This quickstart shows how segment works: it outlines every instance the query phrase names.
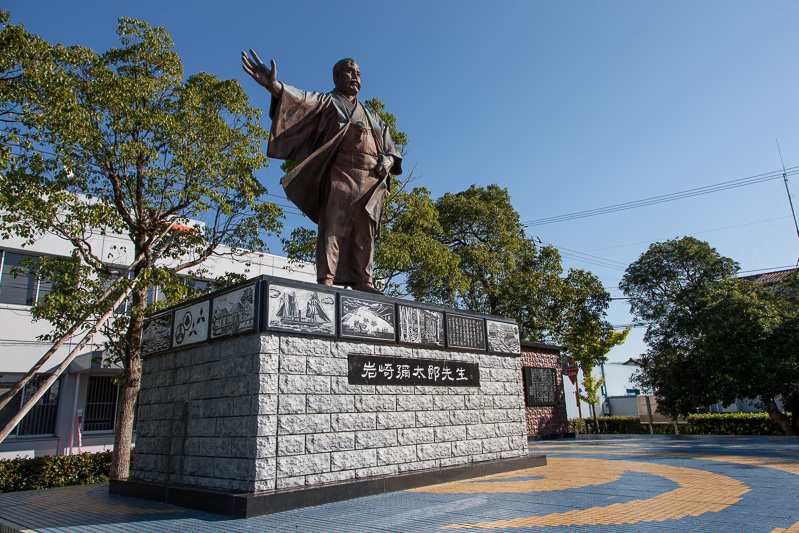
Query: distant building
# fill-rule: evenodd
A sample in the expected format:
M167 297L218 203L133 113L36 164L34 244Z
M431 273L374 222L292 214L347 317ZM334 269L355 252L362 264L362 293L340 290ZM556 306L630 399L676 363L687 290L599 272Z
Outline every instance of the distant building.
M779 283L786 279L790 274L799 270L796 267L791 269L788 269L745 276L741 276L740 279L743 279L769 286Z
M21 456L59 455L112 448L119 387L114 379L121 373L121 368L103 368L98 362L102 355L100 348L102 338L96 338L69 366L67 370L0 445L0 459ZM37 337L50 331L49 323L31 321L30 307L50 292L50 284L25 275L13 276L12 270L21 266L22 259L43 256L68 256L71 249L69 244L55 237L47 236L32 246L22 247L19 240L0 240L0 396L17 383L50 348L51 344L40 342ZM229 272L240 273L252 277L263 274L303 281L316 282L313 265L291 263L285 258L269 254L252 253L245 258L251 263L248 269L243 261L224 258L209 259L204 265L210 270L209 276L214 277ZM25 401L33 395L39 386L65 358L82 336L77 335L59 350L0 414L0 427L15 416ZM121 236L97 235L92 245L100 257L116 254L118 264L129 264L131 260L123 248L131 243ZM162 298L154 288L148 295L151 302ZM79 443L78 413L82 414L82 437ZM199 285L204 280L192 280Z

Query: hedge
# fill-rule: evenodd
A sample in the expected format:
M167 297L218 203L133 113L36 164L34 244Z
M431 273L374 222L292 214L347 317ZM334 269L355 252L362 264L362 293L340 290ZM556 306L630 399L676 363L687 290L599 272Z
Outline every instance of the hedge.
M62 456L46 456L31 458L18 457L14 459L0 460L0 493L51 488L102 482L109 480L111 457L111 451L95 453L84 453L80 455Z
M679 434L704 435L780 435L779 429L766 413L724 413L722 414L702 414L688 415L687 424L678 424ZM649 434L649 424L641 423L638 417L630 416L618 416L614 417L598 417L601 434ZM569 420L569 431L583 434L594 433L594 424L591 418ZM674 428L672 424L654 425L654 433L659 434L674 434Z
M777 426L769 417L767 413L727 413L723 414L713 414L689 415L688 420L693 434L702 435L781 435Z

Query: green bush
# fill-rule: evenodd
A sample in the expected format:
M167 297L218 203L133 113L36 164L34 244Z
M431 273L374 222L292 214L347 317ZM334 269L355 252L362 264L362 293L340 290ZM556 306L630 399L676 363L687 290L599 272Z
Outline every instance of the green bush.
M648 427L641 424L638 417L630 416L613 416L609 417L598 417L600 433L607 434L637 434L648 433ZM592 418L586 418L582 419L574 419L569 421L569 430L579 434L586 434L595 433L594 422Z
M678 428L680 434L704 435L780 435L778 428L766 413L724 413L722 414L704 414L688 415L687 424L680 424ZM638 417L630 416L619 416L615 417L598 417L601 434L649 434L648 424L641 423ZM589 418L569 420L569 431L579 434L590 434L595 432L593 419ZM657 434L674 434L674 428L672 424L656 424L653 431Z
M688 420L692 434L705 435L781 435L777 426L769 417L767 413L724 413L722 414L705 414L689 415Z
M80 455L62 456L46 456L31 458L19 458L4 460L0 460L0 493L87 484L107 481L109 477L111 458L111 452L101 452L99 453L84 453Z

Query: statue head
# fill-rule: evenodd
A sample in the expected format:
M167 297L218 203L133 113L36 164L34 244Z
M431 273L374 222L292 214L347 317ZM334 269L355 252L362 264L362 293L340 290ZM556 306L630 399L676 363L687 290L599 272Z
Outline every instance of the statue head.
M358 66L354 59L350 58L346 58L337 62L333 68L333 78L336 89L343 94L347 96L356 96L360 89L360 71Z

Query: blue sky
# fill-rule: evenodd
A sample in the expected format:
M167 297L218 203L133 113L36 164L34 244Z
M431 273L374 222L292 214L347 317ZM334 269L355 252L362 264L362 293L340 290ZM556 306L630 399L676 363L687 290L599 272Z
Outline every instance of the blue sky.
M799 2L748 2L728 0L696 2L581 1L563 2L515 1L483 2L460 1L350 2L280 2L60 1L5 0L13 20L54 43L87 45L100 52L117 45L116 18L127 15L168 29L188 74L204 71L240 81L257 106L268 107L268 95L240 69L240 51L254 47L263 59L275 58L280 80L304 89L330 90L332 65L342 57L355 57L363 71L361 99L379 96L410 138L404 169L416 167L417 185L428 186L434 197L493 182L507 188L524 222L697 188L779 170L778 138L786 168L799 165L799 71L797 67ZM606 215L530 227L528 233L561 249L565 267L585 268L598 275L613 296L622 296L617 286L625 268L654 242L691 235L710 242L719 252L738 261L745 272L797 265L799 243L782 179ZM643 352L642 330L635 330L626 344L611 351L611 360L622 361ZM271 191L280 195L278 160L258 176ZM627 304L617 300L609 313L614 324L630 323ZM799 192L799 178L788 177L793 193ZM303 223L299 216L288 215L287 226ZM282 253L276 241L271 251Z

